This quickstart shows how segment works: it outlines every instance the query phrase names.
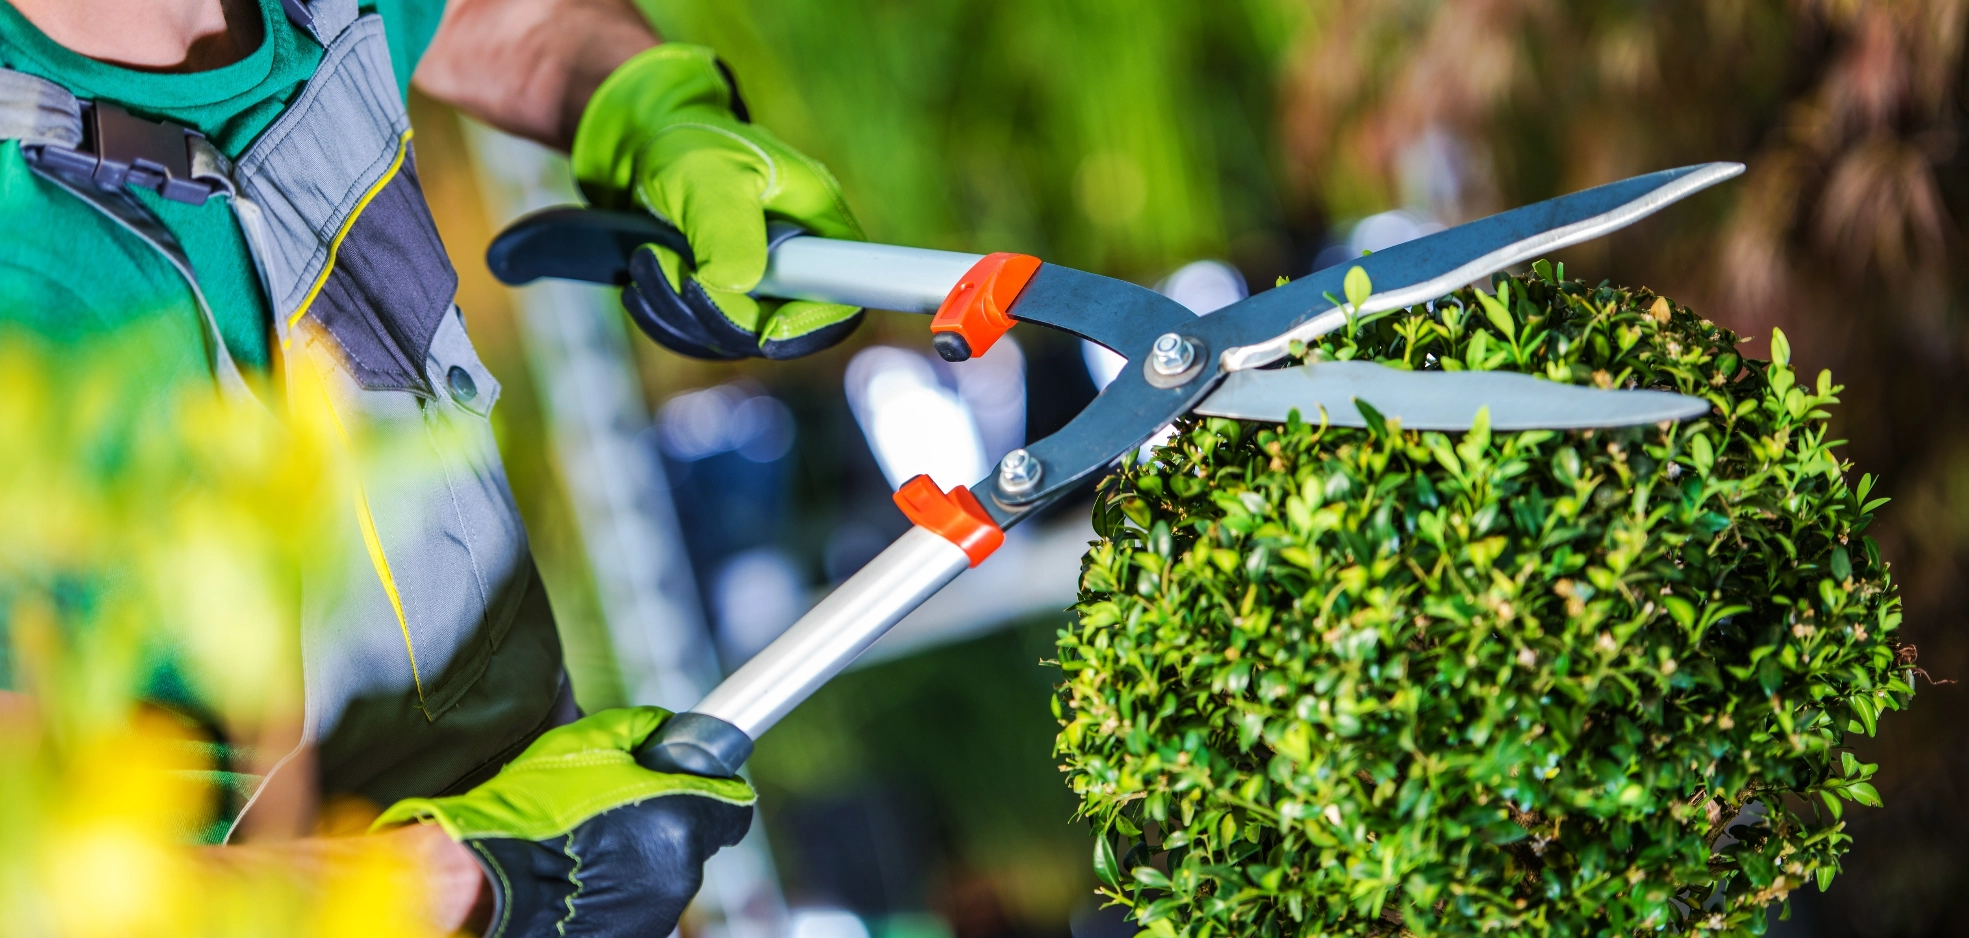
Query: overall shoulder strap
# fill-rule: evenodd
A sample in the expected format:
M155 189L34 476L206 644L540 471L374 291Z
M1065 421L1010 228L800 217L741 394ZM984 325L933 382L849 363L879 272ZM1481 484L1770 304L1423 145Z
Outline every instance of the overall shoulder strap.
M310 32L323 47L328 46L359 17L358 0L282 0L283 9L292 21Z
M82 143L81 103L69 90L51 81L9 69L0 69L0 139L18 139L25 145L51 145L73 149Z

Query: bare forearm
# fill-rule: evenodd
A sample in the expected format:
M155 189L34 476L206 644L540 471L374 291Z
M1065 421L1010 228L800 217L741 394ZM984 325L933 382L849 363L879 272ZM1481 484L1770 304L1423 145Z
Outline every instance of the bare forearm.
M324 883L333 865L358 861L365 851L382 849L404 873L403 891L423 897L424 912L435 932L447 934L482 927L491 902L480 868L463 846L453 841L436 825L419 824L367 837L312 838L271 844L202 848L206 861L219 868L252 873L283 872L302 882Z
M450 0L440 27L415 74L414 84L423 92L503 130L565 150L569 148L582 111L601 81L623 62L661 40L628 0Z

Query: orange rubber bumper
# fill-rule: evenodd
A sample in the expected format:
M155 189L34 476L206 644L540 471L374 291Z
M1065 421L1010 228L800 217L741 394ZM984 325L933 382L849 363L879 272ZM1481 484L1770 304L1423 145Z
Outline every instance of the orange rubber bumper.
M1001 252L988 255L975 264L951 290L939 308L932 322L933 345L944 360L958 363L983 354L1015 323L1008 311L1042 263L1032 256Z
M975 567L1004 543L1005 533L990 518L981 504L964 486L956 486L946 494L926 475L917 475L906 482L893 496L897 505L912 522L937 534L963 550L970 559L970 566Z

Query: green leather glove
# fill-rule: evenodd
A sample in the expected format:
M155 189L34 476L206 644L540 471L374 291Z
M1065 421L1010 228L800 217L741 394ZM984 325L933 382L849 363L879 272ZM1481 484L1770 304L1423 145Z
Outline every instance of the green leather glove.
M642 208L680 228L689 242L692 258L655 244L640 247L630 262L632 284L623 293L624 307L653 340L682 354L709 359L796 358L838 343L858 325L863 312L855 307L799 301L758 300L748 296L766 271L768 220L786 221L824 238L863 238L833 176L817 162L793 150L768 131L750 123L728 73L708 47L669 42L632 57L602 82L582 115L572 147L572 166L585 195L598 206L617 209Z
M494 891L495 906L487 937L669 935L702 880L702 863L721 847L736 844L750 826L755 795L746 781L658 773L638 766L631 753L671 715L658 707L606 710L546 732L493 778L459 797L405 799L389 808L374 824L378 829L414 821L433 821L474 853Z

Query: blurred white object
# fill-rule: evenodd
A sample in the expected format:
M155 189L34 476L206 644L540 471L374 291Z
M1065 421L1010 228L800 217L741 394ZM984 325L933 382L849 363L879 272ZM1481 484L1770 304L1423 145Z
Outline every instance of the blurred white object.
M995 465L1007 452L1025 445L1026 391L1023 353L1010 335L1000 338L984 355L956 364L933 362L933 367L941 366L955 381L959 396L971 413L983 446L986 466ZM977 480L973 478L962 483L968 485Z
M734 667L750 658L785 631L808 608L805 583L790 558L778 548L762 547L736 554L724 563L714 577L711 590L719 643L728 666Z
M1123 356L1089 340L1082 339L1082 356L1089 376L1097 390L1104 390L1118 375L1127 362Z
M860 918L845 910L825 908L802 908L791 910L789 918L789 938L870 938L870 932Z
M1351 257L1359 257L1365 252L1380 251L1445 229L1439 221L1424 215L1404 208L1368 216L1355 224L1349 234L1347 246Z
M1497 209L1488 206L1497 197L1495 173L1486 149L1440 123L1431 123L1421 134L1401 148L1396 161L1396 171L1404 205L1426 218L1453 223L1479 217Z
M1444 225L1425 213L1407 209L1396 209L1363 218L1352 225L1345 244L1329 246L1320 252L1314 263L1315 271L1347 263L1362 256L1364 252L1379 251L1444 230Z
M1207 314L1244 299L1249 295L1242 273L1224 262L1212 260L1201 260L1187 264L1156 285L1156 291L1186 307L1199 316Z
M676 395L663 404L658 415L660 438L666 454L686 463L733 450L752 462L772 462L784 456L793 443L794 422L791 413L784 404L750 384L735 382Z
M1201 316L1246 298L1249 293L1242 275L1236 269L1221 261L1199 260L1180 268L1155 286L1155 290ZM1103 390L1120 372L1126 361L1124 357L1091 341L1083 340L1082 353L1090 377L1098 390Z
M959 395L941 384L930 360L918 353L889 346L873 346L858 353L850 362L844 379L850 407L892 489L916 475L927 474L942 489L976 483L988 469L984 444L970 409Z

